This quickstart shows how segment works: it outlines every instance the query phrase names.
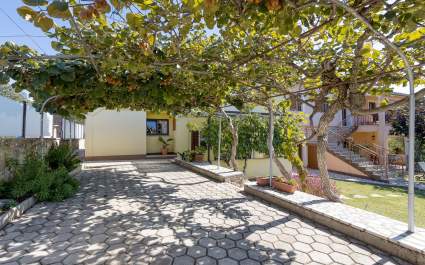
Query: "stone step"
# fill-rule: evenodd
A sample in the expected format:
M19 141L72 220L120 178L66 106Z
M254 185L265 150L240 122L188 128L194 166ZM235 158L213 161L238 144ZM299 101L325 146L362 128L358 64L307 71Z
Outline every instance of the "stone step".
M382 178L385 173L385 168L381 165L376 165L371 161L364 157L348 149L344 148L342 144L334 143L336 142L328 143L328 149L339 157L349 161L349 163L363 171L366 174L374 178L378 178L378 179Z

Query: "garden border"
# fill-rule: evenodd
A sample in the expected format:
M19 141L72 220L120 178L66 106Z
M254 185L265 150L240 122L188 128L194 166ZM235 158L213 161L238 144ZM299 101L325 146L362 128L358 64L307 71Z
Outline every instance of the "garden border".
M206 162L190 162L179 159L174 159L173 162L178 165L197 173L213 179L217 181L222 182L242 183L244 179L244 175L243 172L237 171L230 169L216 166Z
M0 216L0 230L13 220L19 217L27 210L33 206L36 202L36 201L35 197L31 196L14 207L10 209Z
M29 209L36 204L37 200L34 196L31 196L20 203L16 206L10 209L4 213L0 215L0 230L4 228L7 224L23 215L23 213ZM82 170L82 164L80 164L77 168L68 173L70 174L68 175L74 176L78 175Z
M336 202L332 202L322 198L309 194L297 191L293 194L288 194L276 191L272 189L260 187L253 182L245 184L244 189L246 193L289 210L299 215L325 226L366 243L386 252L415 264L425 264L425 229L418 228L414 234L407 232L407 224L373 213L369 212Z

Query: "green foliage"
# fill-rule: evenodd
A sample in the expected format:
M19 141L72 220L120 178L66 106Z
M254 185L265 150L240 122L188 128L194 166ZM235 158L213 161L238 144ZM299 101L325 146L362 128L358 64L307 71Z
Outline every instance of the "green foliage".
M197 155L201 155L205 154L205 153L207 150L205 146L196 146L194 150L193 151L194 154Z
M160 142L161 142L163 148L167 148L171 143L173 140L173 138L169 138L166 140L161 136L160 135L158 139L159 141Z
M77 190L79 186L79 182L69 175L68 171L65 167L61 166L55 169L49 169L47 162L39 158L34 154L28 154L22 164L18 163L15 159L8 162L8 169L14 177L11 180L0 184L0 197L5 198L12 198L19 201L33 195L40 201L60 201L73 195Z
M415 116L415 161L425 161L425 98L417 101L416 105ZM395 112L390 118L392 127L391 133L402 136L408 136L409 126L409 110L407 106Z
M30 196L34 194L34 184L35 180L42 179L48 171L48 168L44 161L38 158L37 158L35 154L28 154L23 163L19 164L17 160L9 160L7 164L8 169L11 173L13 177L11 181L6 183L6 198L12 198L18 200L23 199Z
M286 183L292 186L294 186L298 185L297 181L294 179L290 179L286 181Z
M390 154L404 154L404 139L401 137L396 137L392 136L394 137L390 137L388 141L388 147Z
M251 114L234 117L234 122L238 129L239 142L237 148L237 159L247 159L251 158L253 153L256 152L264 154L268 154L268 121L267 117L263 117L258 114L251 113ZM273 144L277 156L283 157L289 160L293 160L298 151L298 142L302 140L304 133L301 126L304 121L303 115L298 113L290 112L288 108L281 106L274 125L274 135ZM205 135L207 141L213 149L215 156L218 152L218 127L219 119L215 117L211 119L210 126L206 125L202 131L202 135ZM222 122L221 159L228 161L230 157L232 139L228 121L223 119Z
M206 147L202 146L198 146L193 150L187 150L181 153L178 153L178 154L182 160L187 161L192 161L195 159L195 155L204 155L207 150Z
M51 169L55 170L63 167L70 172L71 171L78 167L81 161L80 160L77 153L73 149L70 144L62 144L58 145L52 145L49 149L45 157L46 162Z
M39 178L34 179L33 184L33 191L37 199L41 201L61 201L73 195L77 190L79 186L79 182L73 178L69 176L68 171L63 167L59 168L59 169L48 172L44 174Z
M178 154L182 160L187 161L192 161L193 159L193 151L189 150L187 150L185 151L180 153L180 151Z
M0 214L2 211L6 211L12 208L17 206L17 202L14 200L10 200L8 201L3 205L2 206L1 208L0 206ZM1 188L1 184L0 182L0 186Z

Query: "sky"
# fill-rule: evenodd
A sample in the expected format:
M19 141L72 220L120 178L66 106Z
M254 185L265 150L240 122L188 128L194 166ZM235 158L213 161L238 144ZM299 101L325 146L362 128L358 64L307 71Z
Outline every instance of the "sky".
M36 27L31 23L26 21L21 17L17 14L16 9L24 4L19 0L0 0L0 43L3 43L7 41L12 41L18 44L24 44L32 48L37 50L42 53L51 55L57 53L50 47L50 39L45 36L42 30Z
M36 27L31 23L26 21L16 13L16 9L23 5L21 0L0 0L0 44L8 41L12 41L18 44L24 44L32 48L37 50L41 53L51 55L57 53L51 47L49 38L44 35L43 31ZM403 93L409 93L408 87L396 87L393 91Z

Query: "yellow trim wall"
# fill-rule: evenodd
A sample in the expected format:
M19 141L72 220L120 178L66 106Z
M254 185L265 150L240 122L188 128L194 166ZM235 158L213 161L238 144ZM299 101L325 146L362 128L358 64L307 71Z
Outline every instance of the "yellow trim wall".
M353 132L351 136L356 144L378 144L378 137L377 132Z
M174 138L174 131L175 133L173 126L173 117L172 117L165 113L158 113L148 112L147 115L145 123L149 119L167 119L168 121L169 130L169 134L165 136L161 136L166 140L172 137L173 141L168 148L169 153L170 152L174 152L174 143L175 139ZM160 150L162 145L159 141L160 136L156 135L147 135L145 130L146 140L146 148L147 154L158 153L160 153Z
M349 164L330 153L326 151L326 158L327 166L328 170L343 173L350 175L365 177L367 177L365 174Z
M198 125L199 126L206 123L207 119L208 118L200 117L177 117L176 120L176 130L174 135L175 137L174 145L174 149L176 153L181 152L183 152L187 150L190 150L191 146L191 132L188 127L189 123Z

